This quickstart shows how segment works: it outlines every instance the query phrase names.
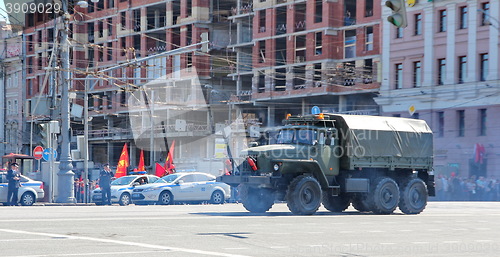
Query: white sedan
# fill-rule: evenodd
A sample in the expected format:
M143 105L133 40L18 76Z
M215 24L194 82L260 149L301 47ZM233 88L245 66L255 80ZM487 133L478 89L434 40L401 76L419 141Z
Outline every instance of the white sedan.
M176 173L165 176L155 182L156 183L136 187L133 191L132 196L133 202L137 204L157 204L168 205L177 202L206 201L215 204L221 204L231 197L230 185L220 182L216 182L215 176L204 173L195 172L193 173Z
M111 203L118 203L123 206L127 205L131 203L130 197L133 189L137 186L150 183L157 181L159 177L152 175L130 175L121 177L111 182ZM92 201L98 204L102 204L102 192L100 188L96 188L98 189L93 190L91 195Z
M39 181L36 181L22 175L21 176L21 187L19 188L18 195L20 204L24 206L30 206L34 204L38 199L42 199L44 196L43 182ZM8 182L6 176L7 172L0 172L0 202L7 206Z

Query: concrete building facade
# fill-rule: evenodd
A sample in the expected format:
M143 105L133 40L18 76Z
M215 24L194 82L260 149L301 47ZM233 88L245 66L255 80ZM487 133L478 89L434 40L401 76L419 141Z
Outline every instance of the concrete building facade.
M378 109L373 99L373 93L377 92L379 87L379 72L381 43L380 32L381 21L380 16L381 8L380 1L292 1L268 0L266 1L253 1L253 20L251 25L252 35L252 100L256 107L260 107L258 115L267 126L279 125L287 113L298 114L310 113L311 106L317 106L325 112L378 114Z
M500 7L498 1L461 0L463 1L421 1L408 8L408 28L398 30L388 23L383 23L382 72L382 83L379 97L374 99L381 106L383 115L392 116L413 117L426 120L434 132L435 138L435 168L438 173L449 175L453 172L465 177L474 176L500 176L499 149L500 136L496 131L500 124L500 82L498 74L500 57L498 52ZM383 18L390 14L390 10L384 10Z

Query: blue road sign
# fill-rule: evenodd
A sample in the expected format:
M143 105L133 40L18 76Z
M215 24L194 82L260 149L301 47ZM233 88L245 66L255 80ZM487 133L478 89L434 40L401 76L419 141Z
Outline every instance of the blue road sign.
M317 114L321 113L321 111L319 107L317 106L313 106L311 110L311 114Z
M44 160L49 161L50 161L52 157L54 161L56 158L57 160L57 151L53 150L55 149L50 148L46 148L43 152L43 154L42 156Z

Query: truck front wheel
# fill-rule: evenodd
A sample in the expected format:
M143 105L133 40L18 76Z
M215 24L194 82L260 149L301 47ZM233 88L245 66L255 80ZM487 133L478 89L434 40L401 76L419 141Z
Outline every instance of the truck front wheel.
M319 207L322 201L322 191L319 183L313 176L302 175L295 178L290 184L286 195L286 199L289 210L294 214L301 215L311 215L315 213Z
M417 214L421 212L425 209L427 202L427 194L428 196L427 190L425 184L422 180L418 178L414 178L406 182L402 185L401 194L399 205L399 209L406 214Z
M244 207L250 212L255 213L264 213L268 211L273 206L274 202L274 196L271 190L263 188L253 188L248 186L242 185L240 191L240 197Z
M396 182L392 178L386 177L382 177L375 180L373 184L372 192L369 197L369 202L372 206L372 211L377 214L391 214L395 210L398 205L400 196L399 188Z

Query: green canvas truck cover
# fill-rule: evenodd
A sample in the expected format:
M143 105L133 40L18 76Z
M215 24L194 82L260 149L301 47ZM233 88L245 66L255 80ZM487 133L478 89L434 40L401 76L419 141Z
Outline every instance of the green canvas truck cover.
M387 167L392 169L397 168L410 168L431 169L433 156L433 137L431 129L424 120L393 117L354 115L345 115L329 114L335 121L341 146L344 146L345 151L341 158L341 168L346 169L352 169L358 167Z

